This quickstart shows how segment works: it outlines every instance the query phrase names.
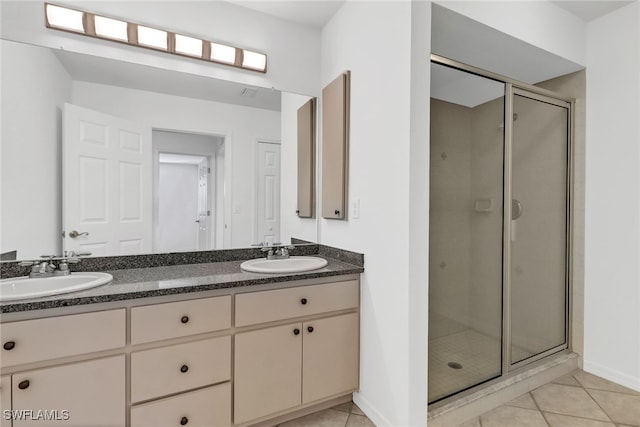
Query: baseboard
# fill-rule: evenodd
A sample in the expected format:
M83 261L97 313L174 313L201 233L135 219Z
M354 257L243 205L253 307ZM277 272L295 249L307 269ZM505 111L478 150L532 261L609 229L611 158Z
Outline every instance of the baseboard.
M352 398L353 402L358 406L373 423L376 427L400 427L393 424L383 415L364 397L359 392L354 392Z
M632 376L591 361L585 359L583 362L583 370L629 388L634 390L640 392L640 378Z

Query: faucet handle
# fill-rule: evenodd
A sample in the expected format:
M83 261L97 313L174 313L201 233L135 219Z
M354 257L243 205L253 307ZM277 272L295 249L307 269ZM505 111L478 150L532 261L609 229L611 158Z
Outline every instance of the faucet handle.
M20 264L18 265L23 266L28 266L30 267L38 264L40 262L36 261L22 261L18 263Z

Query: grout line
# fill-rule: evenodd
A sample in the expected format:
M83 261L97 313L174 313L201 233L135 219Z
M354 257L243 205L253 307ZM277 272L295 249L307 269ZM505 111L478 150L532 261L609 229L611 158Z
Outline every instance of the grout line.
M605 392L618 394L627 396L631 396L640 397L640 394L636 394L609 390L599 388L589 387L583 387L585 386L581 387L586 390L600 391Z
M598 422L604 423L608 422L600 419L590 418L589 418L582 416L565 414L552 411L543 411L543 415L545 413L563 416L565 417L574 418L582 420L596 421ZM615 425L617 424L611 420L609 422ZM604 413L606 414L608 418L608 414Z
M346 427L352 414L352 412L349 412L347 418L346 418L344 427Z
M583 390L585 391L592 401L594 401L596 404L601 410L609 419L612 423L614 423L613 419L611 417L597 401L589 392L587 388L586 390L583 386Z
M551 425L549 421L545 415L545 413L541 411L542 412L540 412L544 420L547 424L548 426L552 426Z

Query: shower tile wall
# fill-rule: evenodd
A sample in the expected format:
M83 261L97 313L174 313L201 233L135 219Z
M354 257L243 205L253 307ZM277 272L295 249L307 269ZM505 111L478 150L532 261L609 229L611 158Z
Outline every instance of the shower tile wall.
M471 108L435 99L431 100L431 145L431 170L430 247L430 314L429 401L434 400L499 375L501 364L502 236L502 134L503 99L499 99ZM457 370L450 367L449 362L462 364L462 368Z
M431 339L459 332L470 326L469 309L471 296L470 289L470 262L471 220L469 207L471 172L471 109L450 103L432 99L431 120L438 123L438 127L432 127L431 140L431 186L439 190L430 192L430 243L433 250L430 256L430 328L429 333Z

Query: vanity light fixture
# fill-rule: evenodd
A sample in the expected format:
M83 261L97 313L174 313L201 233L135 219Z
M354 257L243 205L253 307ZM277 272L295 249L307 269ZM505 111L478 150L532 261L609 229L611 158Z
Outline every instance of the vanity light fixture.
M92 13L49 3L44 3L45 9L46 24L48 28L71 32L101 39L109 40L194 58L253 71L267 73L267 58L266 54L240 48L164 30Z
M128 27L127 22L96 15L94 17L94 27L96 36L103 38L112 39L127 42L129 41L128 32Z
M176 53L192 56L198 57L202 57L203 53L202 49L203 45L203 41L199 39L178 34L175 34L175 49Z
M137 40L139 45L164 50L166 51L168 48L168 33L165 31L152 28L144 26L138 25L137 28Z

